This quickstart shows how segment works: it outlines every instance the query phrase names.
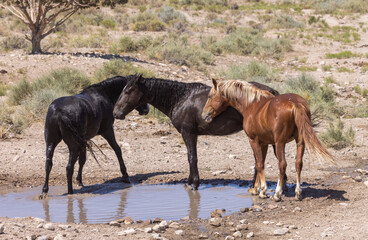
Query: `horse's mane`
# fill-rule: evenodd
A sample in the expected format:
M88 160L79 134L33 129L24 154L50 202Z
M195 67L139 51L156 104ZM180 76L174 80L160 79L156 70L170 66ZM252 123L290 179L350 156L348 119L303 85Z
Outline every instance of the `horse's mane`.
M221 91L224 96L230 100L235 100L240 98L244 100L247 105L251 103L256 100L259 101L261 97L270 97L275 96L267 90L263 90L247 82L238 80L226 80L228 81L223 81L218 83L217 86L217 91Z

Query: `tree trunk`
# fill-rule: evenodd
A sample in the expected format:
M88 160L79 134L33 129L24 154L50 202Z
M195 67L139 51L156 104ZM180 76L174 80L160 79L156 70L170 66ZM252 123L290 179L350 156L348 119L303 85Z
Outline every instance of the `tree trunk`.
M40 32L32 31L32 37L31 41L32 45L32 49L31 54L38 54L43 53L41 47L42 33Z

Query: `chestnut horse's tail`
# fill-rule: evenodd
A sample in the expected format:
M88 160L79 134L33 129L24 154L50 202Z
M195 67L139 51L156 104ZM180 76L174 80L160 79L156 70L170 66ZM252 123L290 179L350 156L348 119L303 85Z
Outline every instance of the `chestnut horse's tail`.
M299 139L298 141L304 141L304 142L309 153L317 156L319 160L327 160L336 165L337 164L333 157L327 150L320 141L317 136L313 129L310 117L310 115L308 116L307 112L308 107L300 103L294 107L295 122L298 129Z

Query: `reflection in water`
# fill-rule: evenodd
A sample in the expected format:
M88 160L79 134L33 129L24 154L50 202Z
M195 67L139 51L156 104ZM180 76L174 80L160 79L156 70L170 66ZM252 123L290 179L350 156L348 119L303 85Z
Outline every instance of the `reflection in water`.
M0 216L17 217L31 216L43 218L48 221L60 222L89 223L103 223L129 216L136 220L142 220L159 217L168 220L177 220L188 215L192 218L208 218L212 210L226 208L228 215L232 212L237 211L242 207L250 207L252 203L252 199L247 192L247 188L235 185L217 186L202 184L198 191L193 191L182 184L170 185L123 185L114 183L110 184L103 184L97 187L87 187L73 195L69 196L64 194L65 187L54 187L50 189L50 194L48 198L43 200L35 200L41 190L38 188L27 191L0 195ZM89 193L80 193L82 190ZM25 206L24 208L18 206Z

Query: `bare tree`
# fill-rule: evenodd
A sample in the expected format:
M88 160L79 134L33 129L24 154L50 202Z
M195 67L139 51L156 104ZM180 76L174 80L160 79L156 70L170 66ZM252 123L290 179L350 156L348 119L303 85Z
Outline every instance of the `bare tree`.
M113 7L117 4L124 4L128 2L128 0L0 0L0 7L8 10L18 18L30 28L31 34L26 34L26 39L32 43L32 54L42 53L41 44L41 40L43 39L55 30L59 26L65 22L69 18L80 9L100 6L108 6Z

